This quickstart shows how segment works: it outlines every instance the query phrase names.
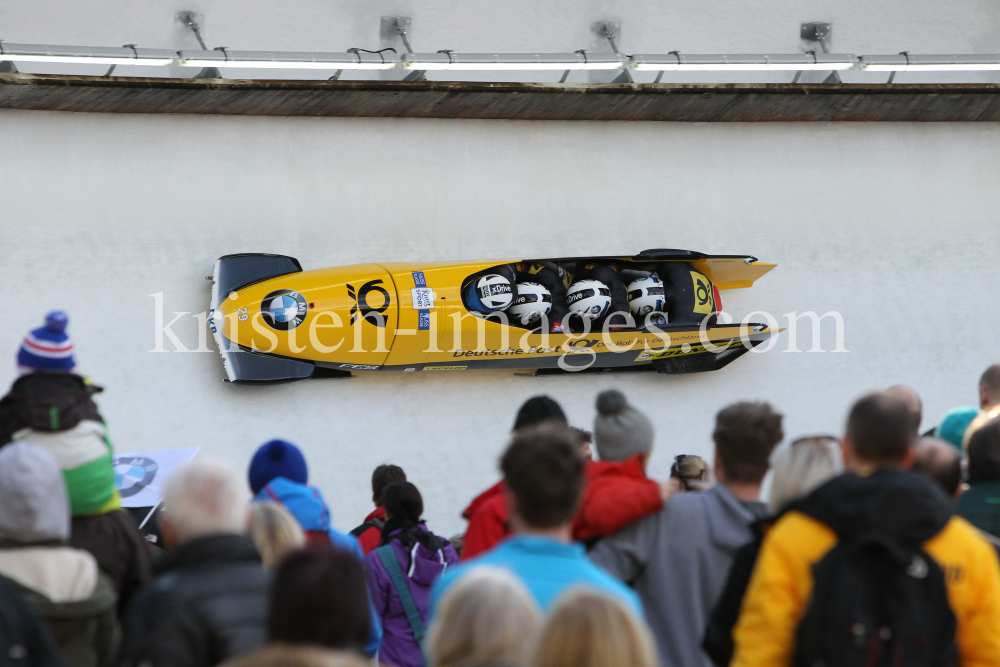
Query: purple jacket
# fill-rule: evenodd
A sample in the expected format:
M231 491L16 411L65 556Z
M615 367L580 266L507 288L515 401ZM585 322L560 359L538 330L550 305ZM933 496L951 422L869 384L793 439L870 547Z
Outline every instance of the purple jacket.
M422 667L425 663L421 649L413 633L400 600L394 589L391 579L378 554L373 550L365 558L369 588L374 609L381 619L384 630L378 656L379 661L398 667ZM445 542L443 548L433 552L416 542L408 548L396 538L390 543L411 594L426 627L429 614L431 585L448 567L458 563L459 558L453 547ZM420 531L429 532L422 522L417 527Z

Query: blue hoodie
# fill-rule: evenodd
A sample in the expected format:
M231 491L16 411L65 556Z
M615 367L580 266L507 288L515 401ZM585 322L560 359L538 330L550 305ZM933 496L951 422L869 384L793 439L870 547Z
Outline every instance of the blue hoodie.
M359 545L355 539L336 530L331 526L330 513L320 491L316 488L295 482L283 477L279 477L270 481L255 497L254 501L272 501L284 507L293 514L304 531L308 533L326 533L334 546L347 550L356 555L359 560L363 561L364 557ZM374 656L378 650L382 635L382 627L378 616L371 606L372 630L366 650L369 655Z

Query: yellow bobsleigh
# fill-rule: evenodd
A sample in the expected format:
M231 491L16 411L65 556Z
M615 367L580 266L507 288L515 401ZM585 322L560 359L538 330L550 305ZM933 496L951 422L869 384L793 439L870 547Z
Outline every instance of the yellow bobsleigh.
M700 372L720 369L779 331L760 324L721 324L719 290L749 287L775 266L745 255L708 255L688 250L647 250L633 256L524 259L460 262L363 264L305 271L293 257L267 254L239 254L220 257L215 265L209 323L230 380L235 383L273 383L323 377L348 377L357 372L386 371L416 372L511 369L539 374L608 371ZM647 313L636 307L640 291L647 300L662 295L662 303ZM529 315L521 316L529 292L545 302ZM599 316L579 308L579 304L596 300L603 309ZM630 285L650 285L654 287L629 290Z

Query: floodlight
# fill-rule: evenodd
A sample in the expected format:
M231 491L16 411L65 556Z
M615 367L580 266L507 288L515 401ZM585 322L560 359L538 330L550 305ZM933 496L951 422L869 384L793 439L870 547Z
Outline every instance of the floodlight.
M857 58L850 54L835 54L813 53L789 55L691 55L676 52L663 55L633 55L630 59L630 66L636 70L661 71L812 71L846 70L853 68L857 62Z
M895 72L906 71L993 71L1000 70L1000 55L911 55L905 52L894 56L862 56L860 60L861 69L867 71L891 71Z
M360 50L341 53L244 51L218 50L179 51L178 65L186 67L232 67L270 69L311 69L334 70L379 70L395 68L398 62L392 53L364 51Z
M548 54L496 54L456 53L447 51L430 54L404 54L401 59L402 66L407 69L422 70L481 71L523 70L610 70L621 69L627 65L626 56L614 53L593 54L584 52Z
M150 49L130 47L116 48L19 44L0 42L0 60L18 62L111 65L135 65L164 66L174 64L177 56L175 51L164 49Z

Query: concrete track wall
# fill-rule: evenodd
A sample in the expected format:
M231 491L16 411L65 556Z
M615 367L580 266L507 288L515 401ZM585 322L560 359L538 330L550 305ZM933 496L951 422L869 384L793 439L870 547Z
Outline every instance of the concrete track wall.
M462 529L458 514L469 498L497 478L495 463L519 404L530 395L548 392L563 404L574 424L590 426L596 392L618 386L657 423L657 445L650 471L663 477L675 453L711 454L712 415L725 404L740 399L767 399L787 415L787 433L838 432L847 406L860 393L896 382L912 384L926 397L926 429L955 405L975 403L978 372L1000 356L995 343L1000 317L993 291L998 279L997 187L1000 131L995 125L570 123L99 115L1 111L0 289L7 305L0 321L1 386L13 380L16 343L52 306L69 309L80 369L108 389L99 399L119 451L196 445L244 465L256 446L270 437L283 436L302 445L341 529L350 529L367 513L369 471L381 461L402 464L424 493L431 525L444 534ZM309 269L357 262L630 253L649 247L679 247L721 253L751 253L780 266L751 289L722 293L726 309L738 318L755 309L774 313L839 311L845 320L847 353L789 353L787 332L769 353L748 355L719 373L690 376L611 376L519 377L507 372L388 374L260 388L226 385L217 353L154 353L154 298L161 291L167 313L207 310L212 261L225 253L257 251L291 254ZM197 347L198 323L186 315L173 328L186 346ZM810 326L801 322L798 348L810 349ZM833 349L833 320L826 319L822 346Z

